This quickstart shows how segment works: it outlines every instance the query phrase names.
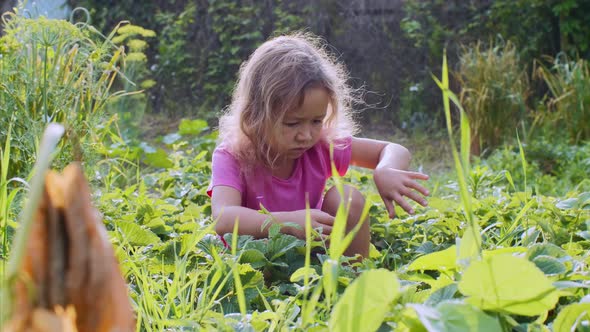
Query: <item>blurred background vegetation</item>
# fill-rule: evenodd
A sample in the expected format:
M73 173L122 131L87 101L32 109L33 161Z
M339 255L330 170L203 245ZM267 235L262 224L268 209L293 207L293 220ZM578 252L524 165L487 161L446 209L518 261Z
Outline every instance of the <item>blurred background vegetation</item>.
M107 41L112 50L122 50L116 78L109 87L122 93L100 96L101 113L115 115L126 123L120 130L124 137L132 131L165 133L167 122L174 129L181 118L204 119L214 128L220 111L228 104L239 66L257 46L271 36L295 30L307 30L324 37L351 73L351 86L364 89L368 106L359 113L365 135L373 137L412 136L413 143L429 142L441 132L444 124L440 91L431 77L440 75L443 52L447 53L453 81L452 86L461 99L472 125L472 155L484 155L505 143L514 143L518 132L523 142L544 141L567 144L582 144L590 135L590 80L587 61L590 57L590 2L581 0L487 0L457 1L428 0L416 1L384 0L158 0L136 1L92 0L43 0L65 6L64 16L78 26L91 27ZM15 0L3 0L0 5L4 13L17 4ZM25 17L40 12L28 3ZM437 146L421 148L427 153L434 152ZM3 120L11 118L6 106ZM48 93L40 91L40 102ZM110 101L102 106L102 97ZM77 6L87 9L73 11Z
M461 70L460 58L465 54L474 61L472 50L476 47L481 53L493 47L502 57L504 44L511 40L514 49L510 55L513 68L531 76L534 61L563 52L571 59L588 58L590 54L590 16L590 2L579 0L496 0L449 1L435 0L408 1L390 0L261 0L158 0L136 1L92 0L66 0L70 8L84 7L89 10L92 24L106 35L123 20L156 32L156 37L149 40L145 51L145 70L134 73L136 80L154 79L154 84L145 85L147 96L145 107L151 112L168 115L195 116L211 120L228 103L238 67L257 46L272 35L304 28L323 37L334 47L334 51L350 70L354 87L364 86L368 92L366 98L374 107L362 113L364 123L410 129L420 128L429 129L441 124L440 93L429 75L439 72L443 50L447 50L451 68ZM543 97L546 87L536 81L533 91L529 91L522 107L532 107Z

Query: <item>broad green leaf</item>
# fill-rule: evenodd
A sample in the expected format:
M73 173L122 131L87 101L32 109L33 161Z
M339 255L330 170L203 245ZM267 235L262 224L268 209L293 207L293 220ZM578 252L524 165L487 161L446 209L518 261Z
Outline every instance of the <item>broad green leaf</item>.
M444 301L453 299L458 290L458 287L456 283L453 283L448 285L434 291L424 303L429 306L433 306L438 304Z
M310 278L314 278L318 276L316 270L310 267L306 267L304 266L295 271L291 276L290 279L291 282L299 282L299 281L304 279L306 275Z
M182 119L179 125L179 132L177 132L181 135L197 135L201 133L203 131L208 128L207 122L205 120L199 119L194 120Z
M590 303L575 303L577 304L572 304L565 307L560 311L555 320L553 326L553 331L576 331L576 326L582 325L582 322L586 322L587 325L590 320Z
M126 240L132 245L147 245L159 243L161 242L160 238L155 234L149 230L145 229L138 225L134 223L130 222L118 222L117 225L121 232L125 240Z
M147 153L145 157L145 163L151 166L159 168L170 168L174 166L174 164L168 157L168 153L162 149L158 148L155 152L151 153Z
M562 209L571 209L577 206L578 200L578 198L571 198L563 200L562 200L557 203L556 206L557 208Z
M472 263L465 271L459 285L459 290L468 298L468 302L479 307L484 310L504 311L515 314L527 316L539 315L555 306L558 299L558 294L551 282L533 263L523 258L507 255L494 255Z
M248 263L254 268L259 268L265 266L268 262L268 261L265 256L261 251L254 249L247 249L242 252L242 253L240 257L240 263Z
M431 332L468 332L472 331L487 332L492 332L503 331L497 319L489 316L479 309L469 304L457 301L444 301L435 307L431 307L424 305L411 305L416 311L420 320L426 329Z
M484 258L486 257L490 257L496 255L506 254L510 254L523 253L527 251L527 248L519 246L515 246L517 247L496 248L498 249L488 250L484 250L482 253Z
M441 271L456 270L457 266L456 262L457 260L457 249L454 245L446 249L419 257L410 264L407 268L409 271L418 270L436 270Z
M336 304L332 312L329 323L330 330L342 332L351 331L361 331L370 332L375 331L381 326L386 314L389 310L389 305L398 297L400 286L397 277L395 273L384 269L377 269L363 272L352 284L348 286Z
M544 274L549 276L561 274L567 272L566 266L556 258L550 256L544 255L536 256L532 261Z
M561 258L562 257L567 256L567 252L561 248L551 243L540 243L532 245L528 250L527 253L527 258L532 261L538 256L549 256L557 258Z

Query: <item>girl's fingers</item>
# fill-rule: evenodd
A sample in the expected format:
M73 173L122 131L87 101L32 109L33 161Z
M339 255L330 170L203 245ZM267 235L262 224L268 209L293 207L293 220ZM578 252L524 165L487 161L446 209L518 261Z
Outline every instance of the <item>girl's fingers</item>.
M323 224L316 223L313 228L317 231L319 232L319 229L321 229L321 234L323 234L327 235L331 234L332 227L327 225Z
M415 181L408 181L405 185L410 188L412 188L416 190L422 194L422 195L427 196L429 195L429 193L428 189L427 189Z
M322 211L319 211L317 214L312 216L312 220L313 219L319 224L323 225L327 225L332 226L334 222L334 216Z
M395 194L394 197L394 201L398 203L405 211L411 214L415 213L414 212L414 211L410 204L399 194Z
M415 179L424 180L428 180L429 178L430 177L426 174L417 172L407 172L411 177L411 178Z
M386 197L382 196L383 201L388 212L390 218L396 217L395 216L395 209L391 199L390 199Z
M411 190L408 190L402 194L423 206L427 206L427 201L421 196L416 192Z

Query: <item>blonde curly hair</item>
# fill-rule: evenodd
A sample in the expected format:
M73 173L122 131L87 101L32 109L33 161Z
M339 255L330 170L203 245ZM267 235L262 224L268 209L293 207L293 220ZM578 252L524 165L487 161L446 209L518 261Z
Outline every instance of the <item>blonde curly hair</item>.
M245 168L255 165L264 165L272 169L278 156L272 152L272 147L280 133L283 118L285 113L302 105L306 89L319 87L325 88L330 97L328 112L323 125L322 140L329 143L356 133L358 128L353 118L353 105L359 100L355 96L355 91L348 84L348 74L344 67L327 51L325 42L312 34L300 32L273 38L260 45L240 68L239 77L234 90L231 103L220 118L219 125L219 142L233 154Z

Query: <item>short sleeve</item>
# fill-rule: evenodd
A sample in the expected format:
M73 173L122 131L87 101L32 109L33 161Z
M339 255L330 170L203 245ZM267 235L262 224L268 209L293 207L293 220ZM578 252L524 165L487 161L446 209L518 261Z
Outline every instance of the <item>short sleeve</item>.
M352 146L352 137L349 136L338 140L334 141L333 158L334 164L340 176L344 176L346 174L351 162Z
M212 163L211 167L212 171L211 180L208 188L207 189L207 194L211 196L213 187L221 185L232 187L241 192L242 194L244 191L244 185L240 170L240 166L238 160L228 151L224 148L218 147L214 150L212 157Z

